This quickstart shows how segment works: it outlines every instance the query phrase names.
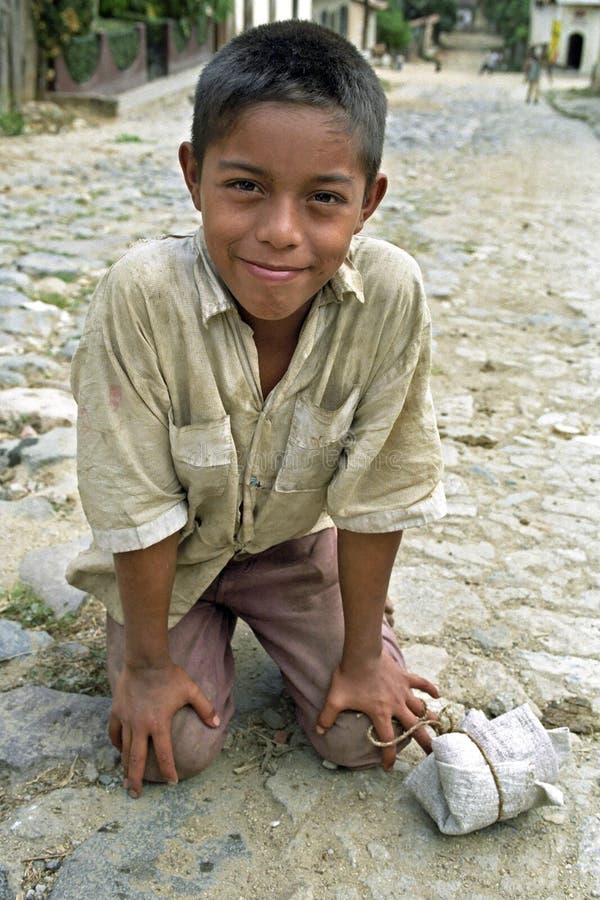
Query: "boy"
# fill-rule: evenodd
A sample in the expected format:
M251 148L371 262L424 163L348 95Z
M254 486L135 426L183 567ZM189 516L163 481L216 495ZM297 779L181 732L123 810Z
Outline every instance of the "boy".
M393 717L404 730L415 726L425 709L413 688L438 696L432 683L408 673L384 613L389 578L403 529L444 515L440 449L429 389L429 321L417 265L397 247L356 236L383 198L387 181L379 171L386 114L385 97L371 68L347 41L316 25L294 21L263 26L240 35L215 55L198 79L191 141L179 148L183 176L204 225L194 236L165 238L135 246L101 279L73 367L73 389L79 405L78 468L82 501L95 541L71 566L70 581L98 596L107 606L108 665L113 695L109 731L123 758L126 789L138 797L143 779L173 782L203 770L220 750L232 711L233 664L230 643L237 615L244 618L279 666L303 728L318 753L345 766L394 765L396 746L377 749L367 740L365 713L382 743L395 740ZM420 728L416 740L429 750L429 736Z

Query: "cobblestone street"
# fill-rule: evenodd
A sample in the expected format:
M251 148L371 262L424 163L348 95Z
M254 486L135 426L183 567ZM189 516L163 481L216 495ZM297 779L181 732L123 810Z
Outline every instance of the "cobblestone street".
M367 230L408 249L422 266L434 323L433 391L444 448L449 515L437 525L406 532L392 581L396 627L409 667L440 685L444 703L481 709L493 717L527 701L548 728L567 725L573 733L573 756L560 775L566 804L536 810L466 837L443 837L402 783L423 756L414 744L402 752L390 776L379 770L352 773L324 766L296 729L275 668L244 627L237 630L237 711L227 748L207 774L173 788L149 785L137 802L127 798L105 728L109 702L103 691L100 608L61 581L65 565L87 533L75 490L74 404L68 390L69 365L97 275L136 238L194 229L197 221L176 164L177 143L188 136L191 106L186 93L92 126L82 121L63 133L0 140L0 587L13 603L20 580L62 615L74 611L75 620L61 631L16 624L6 608L0 615L0 818L0 899L51 895L54 900L188 898L307 900L382 900L386 898L600 898L600 546L600 427L598 329L600 321L600 142L586 122L561 116L545 102L528 107L521 75L477 76L481 50L448 49L441 74L423 62L378 72L389 88L390 111L385 166L391 189Z

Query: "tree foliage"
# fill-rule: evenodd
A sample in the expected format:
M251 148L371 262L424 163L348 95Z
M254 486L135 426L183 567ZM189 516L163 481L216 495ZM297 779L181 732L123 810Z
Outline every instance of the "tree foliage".
M529 29L529 0L483 0L483 11L489 22L494 25L497 32L504 40L508 48L527 42Z
M62 48L68 44L73 37L89 34L94 16L94 3L90 0L32 0L32 16L38 45L47 56L54 57L60 53Z
M100 14L107 18L133 18L137 16L141 18L153 20L169 18L180 21L197 20L205 16L207 3L203 0L100 0ZM215 18L221 22L233 8L231 0L217 0L211 4Z
M402 5L405 19L408 21L426 16L437 14L441 17L437 31L450 32L453 30L457 17L457 4L456 0L403 0Z
M399 52L403 50L410 44L412 37L412 32L401 11L390 9L377 13L377 39L378 43L384 43L389 52Z

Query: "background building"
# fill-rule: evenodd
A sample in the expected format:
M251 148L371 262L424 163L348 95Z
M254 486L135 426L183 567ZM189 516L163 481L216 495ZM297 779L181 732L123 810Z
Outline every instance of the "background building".
M600 56L600 0L556 0L556 2L541 2L537 1L531 4L530 31L530 45L553 44L556 48L557 53L556 62L560 66L574 69L589 75Z

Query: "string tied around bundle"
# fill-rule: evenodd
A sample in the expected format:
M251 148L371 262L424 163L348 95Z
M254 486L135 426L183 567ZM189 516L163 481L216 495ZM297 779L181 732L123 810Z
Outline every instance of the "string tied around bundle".
M421 727L430 727L440 735L453 733L466 735L476 746L489 769L495 785L498 797L498 812L496 821L501 821L504 813L504 799L501 782L491 759L481 744L473 735L457 726L456 721L447 707L444 707L436 717L432 719L432 714L424 703L424 713L413 726L406 730L402 730L395 738L389 741L380 741L376 736L375 728L372 723L367 730L367 736L371 744L379 748L385 748L408 742ZM392 719L395 723L401 727L397 719Z

